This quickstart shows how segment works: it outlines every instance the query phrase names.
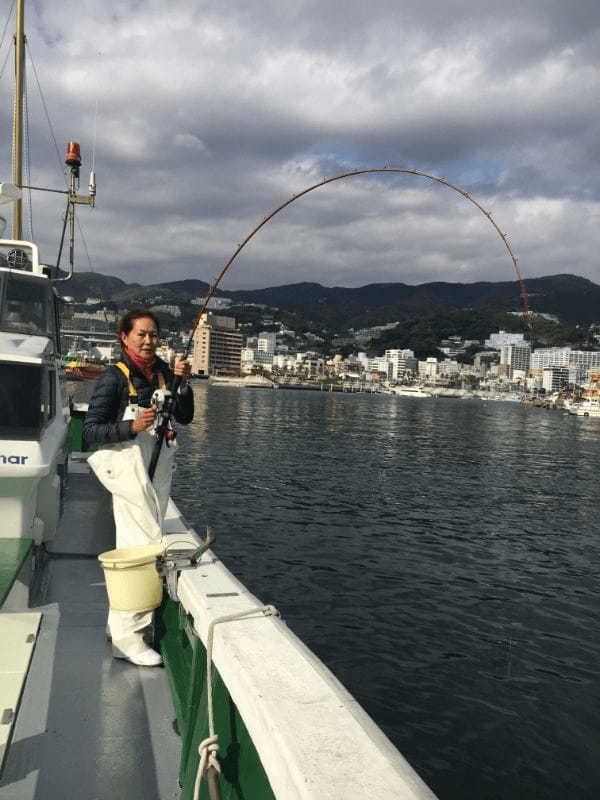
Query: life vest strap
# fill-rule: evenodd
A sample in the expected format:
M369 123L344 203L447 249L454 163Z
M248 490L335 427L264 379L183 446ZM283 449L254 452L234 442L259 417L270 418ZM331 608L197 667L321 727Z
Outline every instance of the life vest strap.
M136 389L131 379L129 367L122 361L118 361L115 365L123 374L128 383L128 395L131 402L131 398L137 398L138 394ZM159 389L166 389L166 382L163 374L160 370L157 374L158 380Z

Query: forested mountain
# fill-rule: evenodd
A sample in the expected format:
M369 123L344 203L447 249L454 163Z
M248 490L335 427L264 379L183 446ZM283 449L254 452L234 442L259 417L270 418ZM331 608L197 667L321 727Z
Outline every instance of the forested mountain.
M292 313L312 326L319 326L332 331L339 331L350 327L357 328L460 310L490 312L523 310L517 281L464 283L432 282L413 286L401 283L387 283L371 284L356 288L326 287L316 283L301 283L251 290L220 291L217 295L229 298L236 304L258 303ZM206 293L209 284L199 280L181 280L144 286L136 283L128 284L117 278L89 272L80 273L67 283L58 285L62 294L72 296L79 301L91 296L122 306L165 303L185 304ZM530 307L537 312L555 315L568 324L589 324L600 320L600 286L587 279L572 275L565 274L526 280Z

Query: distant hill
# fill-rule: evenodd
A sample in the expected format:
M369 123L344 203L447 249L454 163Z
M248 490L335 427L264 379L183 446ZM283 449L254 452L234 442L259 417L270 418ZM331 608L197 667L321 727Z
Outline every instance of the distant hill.
M463 283L435 282L413 286L401 283L375 283L356 288L330 287L308 282L251 290L220 291L217 295L230 298L234 303L257 303L275 307L294 314L312 325L338 331L350 327L357 328L459 310L502 311L522 311L518 285L516 281ZM57 285L60 292L81 301L88 297L97 297L120 305L170 303L187 304L191 299L206 294L208 283L198 280L180 280L144 286L136 283L128 284L118 278L88 272L80 273L67 283ZM600 286L587 279L567 274L526 280L530 306L536 312L554 314L567 324L587 324L600 320Z
M137 286L137 284L128 284L124 281L116 277L103 275L99 273L91 272L81 272L74 274L72 278L68 281L55 284L57 289L62 296L70 296L79 302L83 302L87 298L98 298L105 301L111 299L114 294L127 287Z
M126 303L132 301L138 303L188 303L193 299L205 295L210 285L200 280L190 279L143 286L136 284L126 285L113 293L110 299L114 302L121 302Z

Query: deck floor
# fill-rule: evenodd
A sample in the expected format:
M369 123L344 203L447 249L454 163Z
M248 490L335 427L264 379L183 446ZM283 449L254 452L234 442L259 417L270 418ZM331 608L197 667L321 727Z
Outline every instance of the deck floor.
M91 475L74 475L69 478L68 503L31 606L44 615L3 775L0 779L0 800L174 800L179 797L178 774L181 742L174 729L174 713L164 669L142 669L112 657L111 648L105 637L107 605L103 575L95 555L114 546L109 499Z

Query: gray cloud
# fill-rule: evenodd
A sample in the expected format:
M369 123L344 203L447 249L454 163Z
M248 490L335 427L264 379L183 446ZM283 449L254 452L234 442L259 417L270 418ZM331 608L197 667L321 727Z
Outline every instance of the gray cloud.
M510 235L526 277L570 271L600 281L597 228L600 212L597 99L599 86L600 9L595 2L540 0L507 3L416 0L335 3L331 0L298 2L192 3L183 0L112 3L38 0L28 7L27 27L30 45L61 148L68 138L80 138L89 169L97 103L96 165L99 183L98 208L79 212L94 269L143 282L190 277L211 278L253 226L284 199L328 175L361 167L408 166L440 175L468 189ZM512 266L489 222L458 196L418 177L381 176L357 177L315 191L283 212L248 246L226 280L225 288L257 287L301 280L352 286L379 281L401 281L510 279ZM60 186L61 174L32 74L29 83L32 182ZM50 196L35 198L34 226L49 261L54 257L62 207ZM2 83L0 158L9 165L10 97L5 73ZM89 268L81 245L79 269Z

